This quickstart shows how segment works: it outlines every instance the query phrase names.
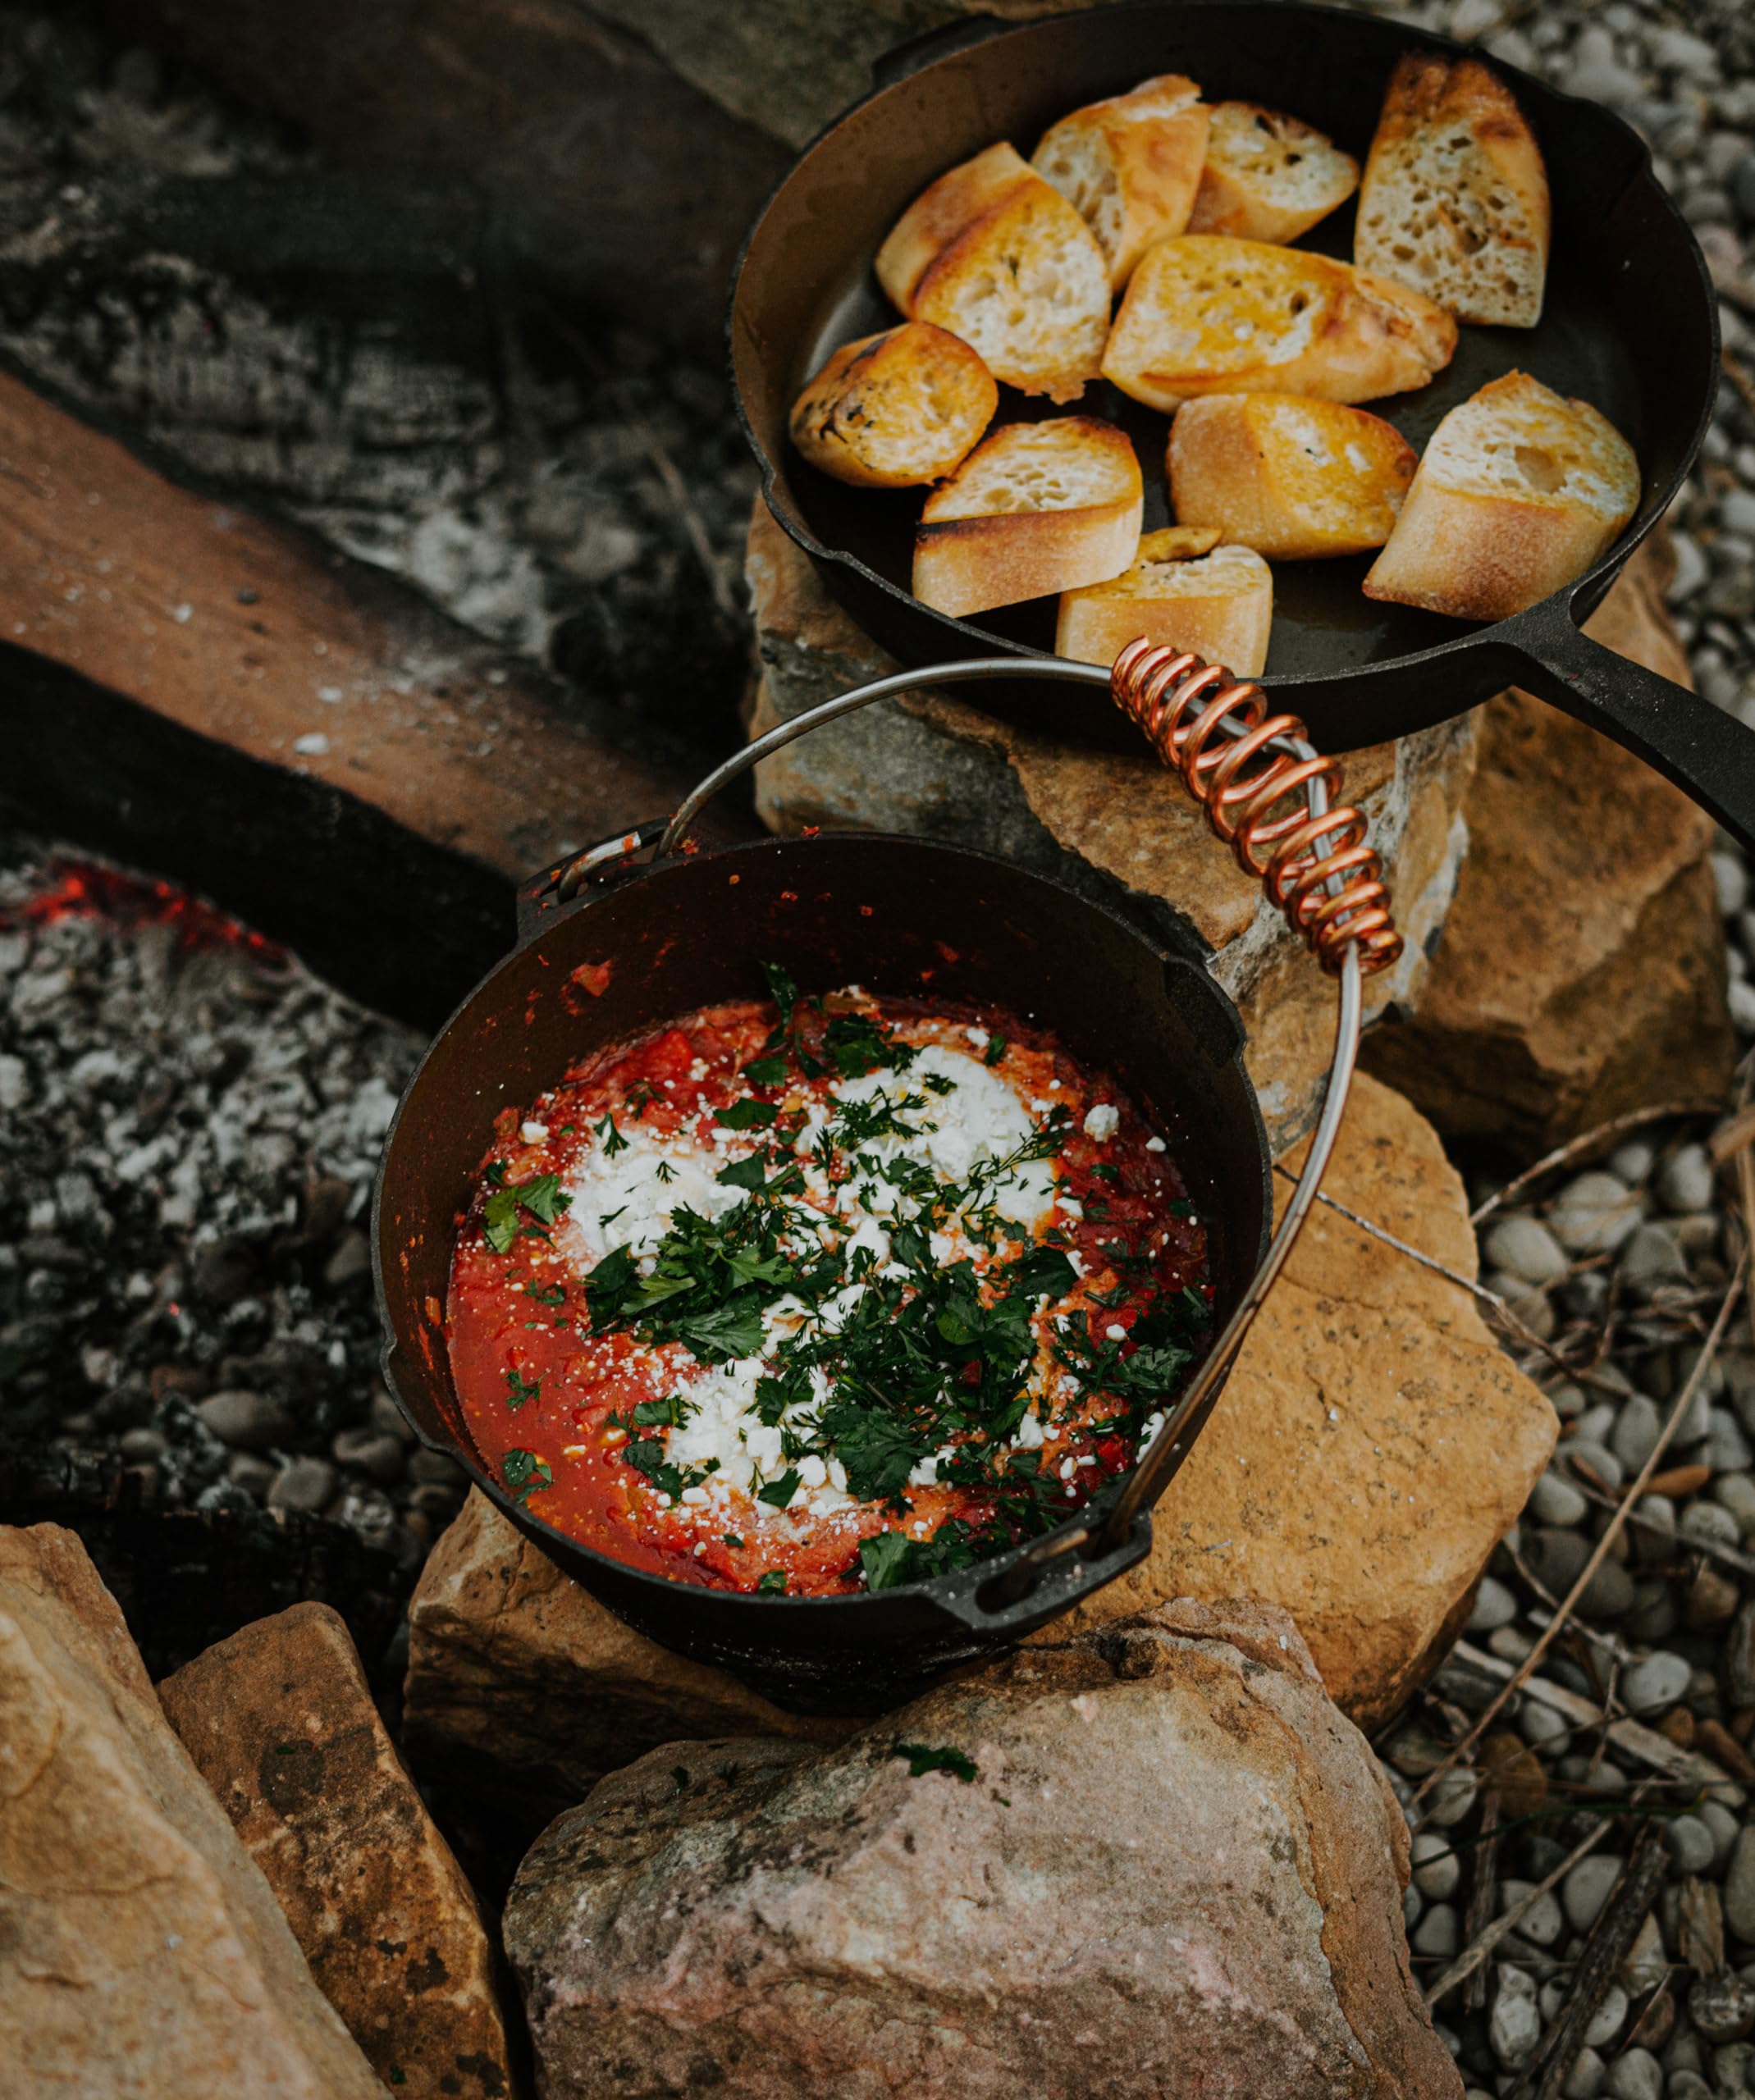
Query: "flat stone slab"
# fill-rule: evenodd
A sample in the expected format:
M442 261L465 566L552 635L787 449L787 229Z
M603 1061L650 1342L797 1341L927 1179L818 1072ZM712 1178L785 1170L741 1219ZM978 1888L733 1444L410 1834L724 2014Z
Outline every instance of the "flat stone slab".
M1262 1605L1176 1603L1021 1654L922 1698L830 1751L769 1738L665 1746L608 1779L547 1830L521 1866L505 1911L506 1945L523 1992L543 2089L577 2100L708 2089L732 2100L779 2100L805 2092L923 2100L1141 2100L1193 2092L1274 2095L1274 2100L1460 2100L1463 2085L1410 1978L1401 1911L1409 1863L1405 1825L1366 1743L1329 1701L1290 1618Z
M252 1624L203 1652L158 1687L165 1714L274 1892L320 1987L382 2079L409 2100L506 2100L512 2089L505 2028L494 1983L494 1954L468 1884L427 1812L384 1728L344 1621L325 1605L304 1604Z
M1362 1727L1374 1728L1410 1694L1457 1624L1492 1547L1515 1518L1556 1442L1558 1422L1545 1396L1501 1353L1465 1290L1319 1205L1195 1451L1159 1509L1150 1560L1080 1608L1091 1624L1169 1597L1250 1595L1291 1614L1336 1703ZM669 1739L756 1732L821 1742L859 1725L785 1716L725 1673L690 1662L636 1634L574 1584L476 1493L434 1551L412 1601L405 1727L418 1764L462 1760L544 1785L561 1796ZM1360 1077L1326 1184L1339 1201L1465 1278L1475 1274L1475 1249L1463 1188L1429 1125L1389 1088ZM1037 1638L1065 1639L1063 1622Z
M269 1888L164 1717L117 1609L72 1533L43 1525L0 1530L0 2060L5 2090L22 2095L175 2095L175 2100L382 2100L383 2085L321 1993Z

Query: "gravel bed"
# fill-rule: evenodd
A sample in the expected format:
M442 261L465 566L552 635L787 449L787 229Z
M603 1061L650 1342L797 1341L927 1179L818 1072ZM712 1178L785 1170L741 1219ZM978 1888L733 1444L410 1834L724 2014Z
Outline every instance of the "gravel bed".
M204 1510L251 1503L335 1519L413 1568L460 1502L459 1470L419 1449L375 1375L379 1346L367 1231L372 1180L384 1133L422 1046L414 1032L356 1007L282 953L172 893L120 880L103 910L69 891L57 861L29 840L0 835L0 1381L6 1392L0 1440L78 1458L120 1455L144 1505Z

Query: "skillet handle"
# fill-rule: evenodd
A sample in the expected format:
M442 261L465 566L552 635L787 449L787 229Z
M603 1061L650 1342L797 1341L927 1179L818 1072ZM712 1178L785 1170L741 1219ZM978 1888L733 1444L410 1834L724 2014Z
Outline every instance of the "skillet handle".
M875 89L884 90L944 57L974 47L1018 25L989 17L979 16L925 31L898 43L878 56L871 63Z
M1562 600L1549 600L1501 627L1493 639L1510 643L1519 663L1515 682L1634 753L1687 793L1748 849L1755 851L1755 733L1697 694L1631 661L1591 637L1574 623Z

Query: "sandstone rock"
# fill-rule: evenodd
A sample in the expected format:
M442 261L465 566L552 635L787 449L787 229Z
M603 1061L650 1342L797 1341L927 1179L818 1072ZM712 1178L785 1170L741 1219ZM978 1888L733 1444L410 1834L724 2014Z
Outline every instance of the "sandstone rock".
M770 1739L666 1746L608 1780L545 1833L514 1883L505 1920L546 2089L578 2100L709 2088L732 2100L808 2092L983 2100L1191 2093L1460 2097L1462 2084L1410 1982L1400 1911L1408 1868L1405 1828L1364 1742L1331 1706L1288 1618L1260 1605L1180 1603L1005 1662L927 1696L827 1752Z
M1164 1596L1247 1595L1287 1609L1297 1622L1332 1697L1360 1727L1373 1731L1413 1690L1458 1629L1490 1550L1516 1518L1555 1445L1558 1422L1547 1399L1503 1354L1465 1291L1319 1203L1200 1441L1158 1509L1150 1559L1078 1608L1087 1619L1132 1609ZM1336 1200L1460 1276L1476 1275L1476 1248L1462 1185L1424 1119L1392 1090L1360 1075L1323 1187Z
M1710 862L1712 819L1637 759L1546 705L1513 691L1483 710L1480 756L1464 808L1471 845L1425 976L1366 1041L1364 1063L1410 1097L1447 1135L1486 1135L1531 1155L1629 1108L1668 1098L1724 1094L1734 1043L1726 1008L1724 940ZM1624 655L1682 683L1693 679L1662 596L1674 564L1666 545L1648 541L1587 629Z
M345 1623L326 1606L305 1603L249 1626L199 1655L158 1687L164 1711L278 1899L318 1983L382 2078L413 2099L501 2100L510 2089L504 2027L494 1988L492 1952L468 1886L403 1767L379 1718Z
M185 2100L382 2100L383 2087L319 1991L270 1890L165 1720L116 1605L72 1533L47 1525L0 1531L0 2085L16 2094L173 2095Z
M409 1607L409 1658L403 1737L417 1769L449 1767L543 1792L555 1806L574 1801L601 1776L673 1738L759 1732L820 1742L838 1740L856 1725L789 1716L733 1678L659 1646L623 1623L524 1540L476 1491L428 1559Z
M1558 1426L1549 1404L1500 1351L1463 1290L1319 1206L1194 1454L1159 1509L1151 1559L1079 1609L1091 1624L1170 1597L1250 1594L1292 1614L1332 1697L1361 1727L1375 1728L1410 1694L1466 1615L1474 1582L1548 1459ZM785 1716L731 1678L643 1640L594 1602L474 1494L429 1561L412 1604L405 1734L417 1761L464 1758L545 1786L562 1800L660 1742L743 1730L833 1741L860 1724ZM1389 1089L1360 1077L1326 1185L1339 1201L1460 1275L1474 1275L1475 1246L1460 1184L1428 1125ZM1067 1635L1064 1623L1036 1637L1050 1646Z
M1277 1148L1309 1126L1332 1039L1333 988L1218 842L1182 786L1150 756L1077 747L1002 723L948 693L879 704L799 741L758 768L757 810L771 828L788 833L808 825L891 829L966 844L1010 858L1146 922L1175 920L1213 955L1213 973L1236 1000L1250 1036L1247 1058ZM1396 970L1370 982L1369 1011L1414 997L1449 904L1468 838L1458 812L1474 765L1474 722L1467 718L1348 758L1346 794L1370 815L1373 841L1384 854L1408 950ZM761 669L750 726L752 735L856 684L897 669L827 595L807 561L757 500L747 552Z

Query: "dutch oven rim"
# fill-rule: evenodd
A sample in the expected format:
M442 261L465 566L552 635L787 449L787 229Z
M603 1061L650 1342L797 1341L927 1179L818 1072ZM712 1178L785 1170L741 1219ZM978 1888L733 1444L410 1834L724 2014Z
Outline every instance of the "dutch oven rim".
M980 848L898 832L836 828L811 835L770 836L709 846L635 864L607 866L550 917L524 924L522 910L582 857L570 852L517 888L519 914L514 943L461 999L427 1044L386 1129L372 1196L369 1235L375 1299L384 1336L379 1354L379 1375L421 1445L462 1463L474 1487L551 1560L546 1540L556 1540L568 1554L583 1554L610 1571L617 1581L650 1587L653 1596L684 1595L712 1614L754 1605L844 1611L875 1600L911 1598L935 1605L951 1617L946 1596L1003 1581L1031 1549L1113 1503L1135 1469L1121 1472L1053 1529L960 1570L876 1590L817 1596L727 1590L637 1568L564 1532L514 1499L492 1476L464 1435L435 1440L403 1398L395 1371L404 1346L390 1314L384 1276L384 1189L403 1121L434 1054L490 986L552 929L579 919L597 902L618 895L649 878L681 875L745 855L802 850L845 842L926 851L998 870L1008 878L1042 885L1105 919L1163 965L1174 964L1193 972L1227 1020L1232 1041L1223 1060L1241 1081L1262 1176L1260 1229L1242 1287L1263 1261L1274 1231L1273 1162L1258 1093L1245 1060L1248 1034L1235 1002L1198 953L1196 936L1172 927L1186 949L1169 947L1116 910L1041 872ZM1136 1545L1121 1566L1143 1557L1150 1545L1152 1512L1148 1509L1133 1527ZM442 1375L455 1393L447 1355ZM1215 1317L1214 1341L1223 1327Z

